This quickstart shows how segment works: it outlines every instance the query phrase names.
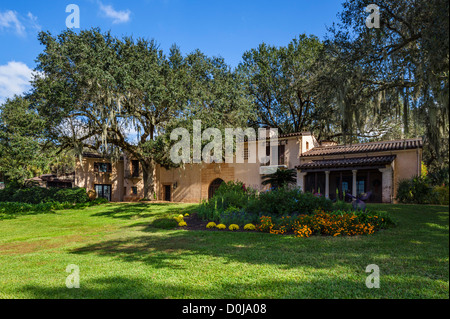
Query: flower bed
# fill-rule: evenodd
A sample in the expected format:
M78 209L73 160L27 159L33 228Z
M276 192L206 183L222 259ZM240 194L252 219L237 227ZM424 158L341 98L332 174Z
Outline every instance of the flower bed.
M258 223L254 224L249 223L242 227L236 224L217 224L214 222L203 221L195 214L192 215L187 223L181 214L175 218L182 228L196 230L229 231L252 231L265 232L273 234L291 234L297 237L309 237L313 235L332 236L343 236L372 235L377 231L396 225L387 213L365 211L367 212L344 211L326 212L322 210L317 210L314 214L308 215L286 216L279 218L268 216L261 216ZM190 225L196 225L191 228Z
M308 237L314 234L317 235L340 236L371 235L376 231L390 227L395 223L386 215L379 216L375 213L355 213L351 212L337 213L326 213L323 211L318 211L314 214L310 215L300 215L295 217L287 216L280 218L278 221L274 222L271 217L266 216L262 216L257 227L259 231L277 234L293 233L298 237Z
M228 182L221 185L212 198L201 203L197 211L199 217L204 220L228 225L233 224L237 224L241 226L251 223L256 224L261 216L271 216L280 217L286 215L312 214L318 209L328 212L332 212L335 208L332 201L322 196L317 196L310 193L304 193L298 188L281 187L273 190L262 192L258 194L254 189L247 187L242 182Z

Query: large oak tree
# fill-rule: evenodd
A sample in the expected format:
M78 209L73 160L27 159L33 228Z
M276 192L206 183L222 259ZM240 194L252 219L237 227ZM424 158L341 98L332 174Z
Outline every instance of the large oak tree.
M171 129L178 126L189 126L193 118L202 119L205 125L236 125L245 123L250 104L244 97L239 80L221 58L210 58L197 51L184 57L175 45L166 56L154 40L113 37L110 32L102 33L98 28L77 33L68 30L55 37L48 32L41 32L38 37L45 50L39 55L37 70L40 75L33 82L33 96L36 107L46 119L46 136L63 148L74 148L80 153L87 148L103 152L117 158L123 151L139 161L143 169L144 197L153 198L154 170L158 163L170 168L169 152L170 142L168 136Z

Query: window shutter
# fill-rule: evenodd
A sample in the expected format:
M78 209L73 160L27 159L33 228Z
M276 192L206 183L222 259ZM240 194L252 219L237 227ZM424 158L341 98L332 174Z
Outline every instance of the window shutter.
M99 166L97 162L95 162L94 165L94 172L99 172Z
M112 165L113 164L109 163L107 165L107 171L111 173L112 171Z

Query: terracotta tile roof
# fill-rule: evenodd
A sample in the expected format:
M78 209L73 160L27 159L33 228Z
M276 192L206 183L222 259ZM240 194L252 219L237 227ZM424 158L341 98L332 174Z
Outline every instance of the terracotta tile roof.
M91 152L83 152L82 155L85 158L93 158L104 159L108 159L107 157L99 153ZM124 156L122 154L119 159L119 160L123 160L124 158Z
M297 132L291 133L281 134L277 137L282 138L287 137L300 136L311 135L311 133L307 131L303 132Z
M419 139L412 139L398 140L377 142L373 142L356 144L346 145L324 146L315 147L309 151L302 154L301 157L330 155L349 154L359 153L388 151L408 149L422 148L423 144L422 139L418 138Z
M395 159L396 155L391 155L387 156L383 156L363 157L352 158L338 159L318 160L314 160L309 162L303 163L295 167L298 169L318 169L325 168L356 167L360 167L381 166L389 164Z
M82 156L88 158L104 158L104 156L98 153L90 152L83 152Z
M296 132L283 134L279 134L278 136L279 140L280 138L284 138L300 136L307 136L311 135L311 132L307 131L303 131L301 132ZM249 137L245 135L243 140L246 141L251 141L258 140L259 136L258 135L258 130L256 130L256 134L255 138L249 138ZM242 142L242 138L238 138L237 136L237 140ZM269 139L268 137L265 139ZM268 130L270 129L268 128L267 128ZM261 139L263 139L262 136Z

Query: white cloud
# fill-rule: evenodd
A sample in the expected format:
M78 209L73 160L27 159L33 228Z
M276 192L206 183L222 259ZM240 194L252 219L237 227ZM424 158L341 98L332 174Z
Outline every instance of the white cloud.
M30 24L35 30L40 31L42 29L41 25L38 24L38 18L35 16L30 12L28 12L27 16L29 20Z
M25 17L15 11L9 10L0 13L0 31L11 31L20 36L26 36L27 30L31 29L37 31L41 31L41 26L38 22L38 18L30 12Z
M12 98L15 94L19 95L31 88L30 81L33 76L33 70L28 67L27 65L22 62L11 61L4 65L0 65L0 103L2 103L8 98Z
M15 33L21 36L25 36L25 27L20 21L17 12L10 10L8 10L4 12L0 12L0 30L8 29L12 29L16 32Z
M114 9L111 5L104 5L102 2L98 1L100 9L105 16L113 19L113 24L125 23L129 21L130 19L131 11L127 9L127 10L118 11Z

